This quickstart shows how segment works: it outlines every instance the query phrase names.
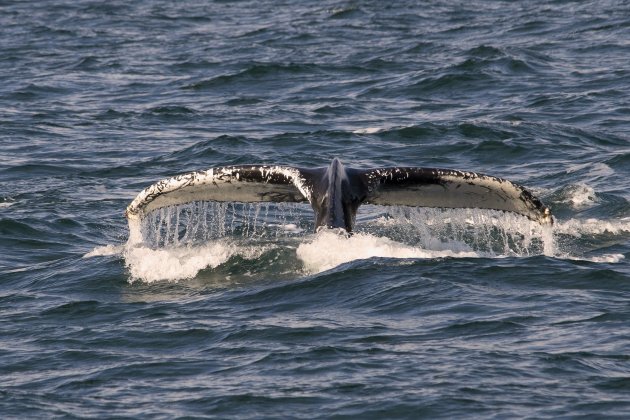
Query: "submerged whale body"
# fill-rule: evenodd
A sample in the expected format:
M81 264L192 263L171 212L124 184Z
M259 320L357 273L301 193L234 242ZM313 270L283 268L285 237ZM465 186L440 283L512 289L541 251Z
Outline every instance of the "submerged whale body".
M553 221L550 211L540 200L523 187L504 179L471 172L442 169L411 167L397 167L370 169L347 168L336 157L327 168L301 168L286 166L249 165L212 168L205 171L197 171L162 180L142 190L128 207L125 213L130 220L139 220L152 211L163 207L197 201L244 202L309 202L314 211L316 229L323 227L344 229L348 232L352 231L357 210L361 204L391 205L448 208L475 208L499 210L517 213L545 225L551 225Z

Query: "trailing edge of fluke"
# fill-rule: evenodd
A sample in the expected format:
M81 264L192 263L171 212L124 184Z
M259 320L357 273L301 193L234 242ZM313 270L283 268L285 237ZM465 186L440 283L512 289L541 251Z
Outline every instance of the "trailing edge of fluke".
M411 167L397 167L370 169L345 168L336 157L327 168L301 168L286 166L249 165L220 167L179 175L160 181L142 190L127 208L125 214L131 220L141 219L150 212L163 207L197 201L240 202L309 202L314 210L316 227L341 228L351 233L358 207L363 204L448 208L474 208L500 210L520 214L543 225L553 225L553 219L550 210L536 197L525 188L507 180L477 173L443 169Z

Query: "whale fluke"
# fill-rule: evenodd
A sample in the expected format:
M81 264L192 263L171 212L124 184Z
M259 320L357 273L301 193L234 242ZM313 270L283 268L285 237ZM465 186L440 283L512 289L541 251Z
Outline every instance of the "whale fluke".
M359 176L365 179L371 189L365 203L384 205L398 205L422 207L457 208L474 208L498 210L520 214L544 225L553 223L550 211L541 201L525 188L508 180L472 172L465 172L447 169L403 167L395 167L363 171Z
M130 219L141 219L150 212L163 207L197 201L264 202L309 202L314 210L316 227L342 228L349 232L353 229L357 209L362 204L391 205L448 208L475 208L499 210L517 213L544 225L551 225L553 221L550 210L537 198L525 188L507 180L477 173L443 169L411 167L399 167L368 169L345 168L337 158L329 166L320 168L302 168L286 166L249 165L212 168L205 171L197 171L162 180L142 190L127 208L125 214Z
M248 165L212 168L205 171L197 171L179 175L159 181L141 191L127 208L125 213L128 218L133 219L143 218L147 214L154 210L169 206L188 203L193 201L246 202L311 202L311 191L308 187L299 169L285 166Z

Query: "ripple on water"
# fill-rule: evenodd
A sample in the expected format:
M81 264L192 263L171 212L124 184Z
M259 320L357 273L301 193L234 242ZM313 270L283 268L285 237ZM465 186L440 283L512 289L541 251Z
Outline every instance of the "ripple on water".
M622 2L479 2L454 5L434 2L232 2L166 1L104 2L59 0L54 2L3 2L0 85L0 410L5 418L75 417L342 417L362 418L553 417L628 417L628 238L628 136L627 5ZM488 212L361 207L354 237L314 233L312 209L242 206L206 206L209 217L186 219L187 209L152 218L129 243L124 208L141 189L159 179L193 170L248 163L324 166L335 156L354 167L397 166L451 167L505 177L533 189L557 217L552 231L544 232L520 218Z

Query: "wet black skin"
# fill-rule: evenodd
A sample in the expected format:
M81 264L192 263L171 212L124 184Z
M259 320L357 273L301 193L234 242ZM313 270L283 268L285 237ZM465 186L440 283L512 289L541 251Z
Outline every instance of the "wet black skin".
M347 170L336 157L330 165L313 185L313 193L314 199L311 204L315 213L316 231L323 227L334 229L342 229L350 233L354 225L357 209L367 196L367 187L362 179L355 174L355 170Z

